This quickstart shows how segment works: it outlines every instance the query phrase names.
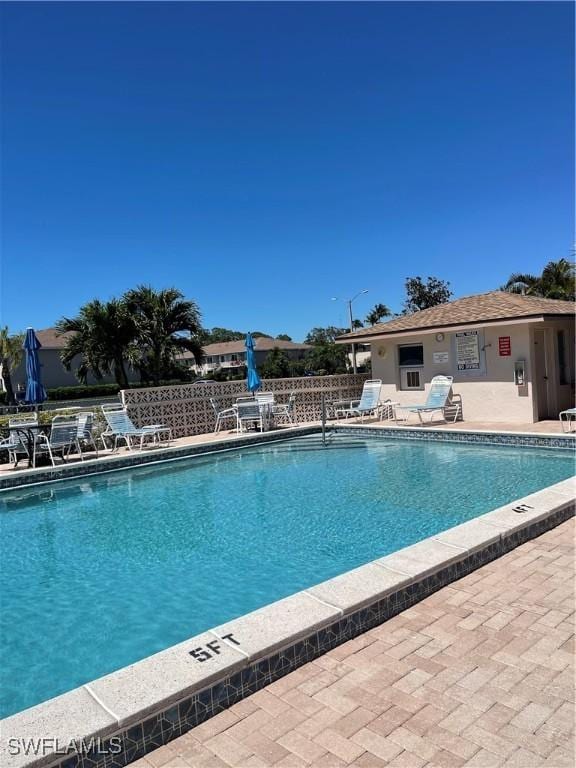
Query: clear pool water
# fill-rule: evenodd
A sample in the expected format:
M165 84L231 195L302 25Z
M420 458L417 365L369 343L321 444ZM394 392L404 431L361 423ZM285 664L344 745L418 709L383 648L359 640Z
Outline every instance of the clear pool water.
M181 641L201 631L427 537L571 475L575 466L571 452L426 442L355 438L339 433L325 450L315 436L47 486L0 494L0 536L1 716L19 711Z

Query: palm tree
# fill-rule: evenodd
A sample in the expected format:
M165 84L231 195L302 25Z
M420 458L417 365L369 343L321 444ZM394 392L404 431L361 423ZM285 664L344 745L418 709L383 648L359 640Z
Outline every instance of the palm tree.
M163 377L167 377L178 356L185 351L191 352L198 365L202 359L202 347L200 342L202 330L199 310L195 302L184 299L183 294L175 288L169 288L158 291L149 286L139 286L124 295L123 300L135 323L139 350L139 366L142 372L150 377L157 386Z
M8 327L4 326L0 331L0 378L3 382L6 393L7 404L10 405L16 403L11 378L11 373L21 362L23 355L24 334L16 334L10 335Z
M575 282L575 264L563 258L556 262L551 261L544 268L540 276L521 273L515 273L511 275L504 287L505 291L549 298L573 301L576 297Z
M128 379L126 369L126 362L134 362L136 354L136 327L124 303L116 299L106 302L96 300L90 301L81 308L78 315L73 318L62 318L55 326L59 334L70 334L66 341L66 346L61 355L62 362L67 370L71 370L73 364L77 362L76 376L84 384L90 371L97 380L112 374L120 387L124 389L128 387Z
M365 321L367 325L371 326L375 325L381 321L385 317L391 316L392 314L391 310L385 305L381 303L377 303L373 308L368 314Z
M576 285L575 264L570 262L566 259L561 259L556 262L549 262L544 268L541 277L541 282L544 295L550 298L569 300L575 300L576 294Z

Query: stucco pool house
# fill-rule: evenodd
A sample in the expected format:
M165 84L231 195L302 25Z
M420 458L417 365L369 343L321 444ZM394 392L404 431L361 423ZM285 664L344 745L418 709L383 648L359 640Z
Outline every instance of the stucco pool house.
M575 361L574 356L574 302L556 300L496 291L462 298L345 335L337 339L341 343L371 344L372 377L382 379L382 397L404 405L423 402L432 378L437 375L453 375L453 394L461 403L461 416L468 422L478 421L532 423L558 417L559 412L573 406Z

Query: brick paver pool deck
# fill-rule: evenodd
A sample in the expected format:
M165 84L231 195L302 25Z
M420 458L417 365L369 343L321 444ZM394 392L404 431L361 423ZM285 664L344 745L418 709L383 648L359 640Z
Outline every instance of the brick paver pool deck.
M574 523L572 519L447 587L380 626L318 658L138 761L131 768L225 768L230 765L245 768L320 766L328 768L347 766L404 768L478 766L557 767L574 765Z

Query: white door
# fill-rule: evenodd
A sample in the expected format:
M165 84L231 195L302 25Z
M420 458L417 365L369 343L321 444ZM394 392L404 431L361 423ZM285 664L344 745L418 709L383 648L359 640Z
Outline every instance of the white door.
M551 417L550 411L549 394L549 381L547 360L546 337L546 332L540 328L534 331L534 378L536 391L538 420L543 420Z

